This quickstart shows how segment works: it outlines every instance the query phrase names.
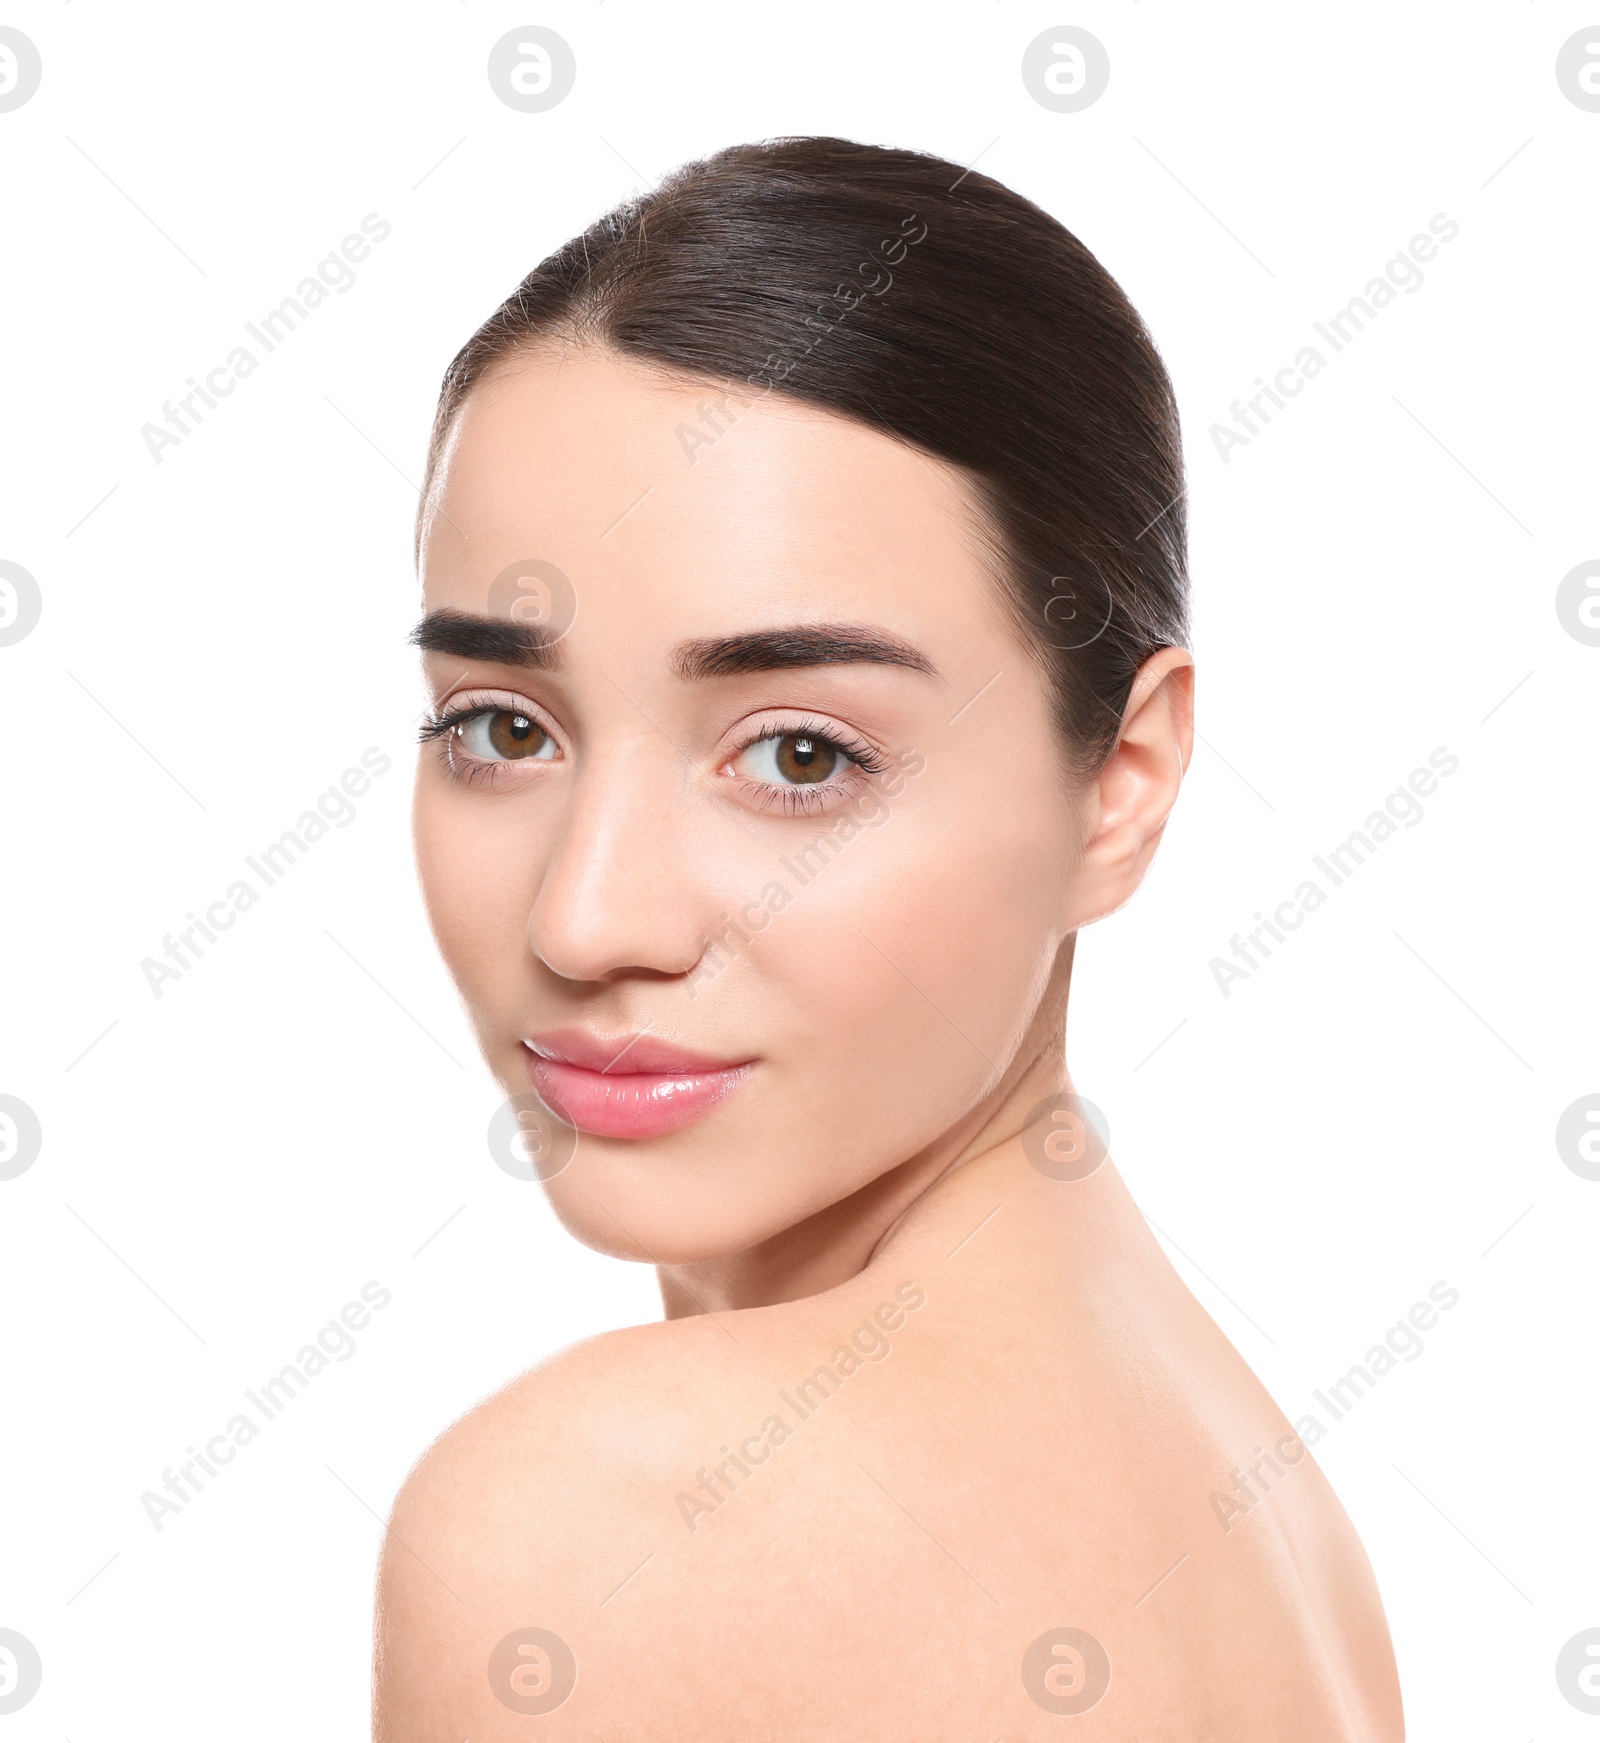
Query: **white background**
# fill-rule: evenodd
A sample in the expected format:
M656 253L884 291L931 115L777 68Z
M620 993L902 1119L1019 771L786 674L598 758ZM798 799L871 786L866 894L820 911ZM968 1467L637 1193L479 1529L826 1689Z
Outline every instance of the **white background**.
M428 937L409 865L407 768L421 695L409 650L413 495L439 375L474 326L548 250L683 159L755 136L830 132L973 160L1065 221L1123 284L1163 348L1183 409L1189 458L1201 745L1153 876L1133 906L1081 939L1068 1053L1081 1089L1108 1113L1117 1161L1191 1286L1293 1417L1442 1278L1461 1301L1316 1449L1372 1555L1395 1637L1413 1738L1518 1742L1600 1734L1556 1689L1557 1650L1599 1620L1594 1337L1600 1186L1562 1165L1553 1136L1562 1109L1598 1090L1593 909L1598 649L1565 634L1554 608L1559 578L1597 555L1594 331L1599 120L1557 89L1555 54L1600 8L1554 2L1228 9L1158 0L1076 5L449 4L165 9L80 1L7 7L44 57L39 94L0 120L5 354L0 554L38 579L43 619L1 657L6 887L1 1085L43 1121L40 1160L0 1188L0 1619L42 1652L45 1685L3 1740L363 1734L372 1574L388 1502L427 1441L489 1390L576 1337L658 1315L653 1274L590 1255L488 1157L484 1128L498 1101ZM337 1362L158 1535L139 1501L373 1278L393 1297ZM373 745L395 763L337 828L157 1000L139 967ZM139 432L374 211L393 235L185 441L152 461ZM1441 745L1460 769L1257 973L1222 997L1209 966ZM1207 432L1443 211L1461 232L1266 430L1223 462ZM528 22L559 30L577 54L576 89L548 114L514 113L484 76L491 44ZM1025 45L1062 22L1094 31L1112 58L1108 92L1082 114L1049 113L1021 85Z

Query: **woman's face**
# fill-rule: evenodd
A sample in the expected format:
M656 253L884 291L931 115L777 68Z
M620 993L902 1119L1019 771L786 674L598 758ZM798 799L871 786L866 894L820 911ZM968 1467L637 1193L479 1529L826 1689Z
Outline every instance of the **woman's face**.
M774 394L736 402L592 347L546 351L502 368L474 391L457 420L424 528L425 662L436 721L454 722L422 748L414 812L421 874L435 932L500 1084L528 1110L547 1105L543 1174L577 1148L545 1185L567 1227L598 1249L675 1264L741 1252L858 1191L979 1116L1026 1045L1065 938L1093 913L1078 868L1080 826L1063 781L1044 680L998 603L965 487L938 462L855 423Z

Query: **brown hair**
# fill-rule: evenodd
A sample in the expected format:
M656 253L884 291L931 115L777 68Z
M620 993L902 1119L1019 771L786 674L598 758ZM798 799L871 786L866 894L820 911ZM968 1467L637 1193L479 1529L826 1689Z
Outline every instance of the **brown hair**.
M1013 619L1045 668L1072 769L1091 774L1111 751L1138 666L1158 648L1188 641L1181 440L1172 386L1151 337L1121 289L1077 238L1037 206L993 180L930 155L827 138L794 138L737 146L677 170L653 192L620 206L544 260L462 348L445 374L428 452L424 504L455 412L498 363L547 338L592 339L674 373L790 395L852 419L961 467L986 515Z

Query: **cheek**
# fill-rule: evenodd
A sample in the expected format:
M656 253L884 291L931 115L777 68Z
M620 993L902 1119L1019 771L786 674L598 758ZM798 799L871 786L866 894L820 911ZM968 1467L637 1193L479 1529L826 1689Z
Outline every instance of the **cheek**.
M898 816L849 843L752 942L752 993L784 1008L795 1031L782 1054L825 1071L836 1093L853 1081L866 1097L895 1101L903 1133L907 1101L935 1120L965 1111L1019 1046L1060 948L1071 843L1064 827L1049 819L999 828L980 810L964 828L941 818Z
M525 931L537 885L538 865L512 807L483 804L479 795L457 793L424 765L419 768L414 800L413 825L417 869L428 914L442 956L475 1018L503 1002L525 983L529 950Z

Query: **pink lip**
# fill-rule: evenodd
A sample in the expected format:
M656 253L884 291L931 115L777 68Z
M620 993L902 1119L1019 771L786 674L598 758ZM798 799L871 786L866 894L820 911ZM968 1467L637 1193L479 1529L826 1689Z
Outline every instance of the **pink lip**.
M526 1038L528 1078L539 1095L559 1117L579 1130L603 1137L645 1139L679 1130L705 1115L741 1084L754 1061L726 1063L644 1034L622 1034L605 1040L572 1028Z

